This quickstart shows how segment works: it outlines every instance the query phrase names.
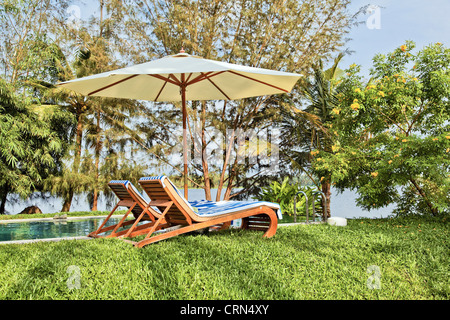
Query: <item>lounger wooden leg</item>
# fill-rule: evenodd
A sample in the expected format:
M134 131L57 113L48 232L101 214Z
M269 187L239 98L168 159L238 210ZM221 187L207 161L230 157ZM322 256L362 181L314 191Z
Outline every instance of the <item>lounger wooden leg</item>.
M127 238L135 228L146 212L146 210L143 210L143 211L136 220L132 226L128 231L128 232L122 237Z
M149 236L142 240L134 244L137 247L141 247L182 234L201 229L214 225L222 223L229 223L229 217L222 217L214 220L188 225L179 229L158 235L149 238ZM265 234L264 232L263 237L271 237L276 234L277 222L277 218L276 213L272 210L268 208L262 208L253 212L252 216L263 215L267 215L270 221L268 228L264 228ZM244 216L243 218L248 218Z
M110 235L106 236L109 238L110 237L115 237L116 235L115 236L116 231L120 228L122 224L129 214L134 208L136 205L135 203L134 205L130 207L130 208L122 218L118 224L116 226Z
M146 213L149 217L152 222L156 222L155 218L151 213L149 210L150 206L147 206L143 211L141 215L142 215L143 218L143 214L145 214Z
M117 208L118 208L119 204L116 204L116 205L113 209L109 214L107 217L96 231L92 232L87 236L92 237L93 237L97 236L100 232L100 231L104 226L113 214Z
M146 245L153 243L170 238L175 236L204 228L209 226L211 225L207 222L205 223L201 223L189 225L176 230L167 232L159 235L154 236L150 238L145 237L145 239L138 242L133 246L135 246L140 248Z
M263 237L267 237L268 238L274 236L276 233L277 228L278 224L278 218L276 214L272 209L266 208L265 207L265 211L268 215L270 219L270 222L269 227L265 233L264 233Z
M223 223L218 230L220 230L220 231L229 229L231 225L231 221L230 221Z
M166 208L162 214L160 218L158 218L158 219L148 233L145 238L146 239L148 239L153 233L159 225L161 222L165 221L165 218L164 218L167 212L168 212L172 205L172 203L170 203Z

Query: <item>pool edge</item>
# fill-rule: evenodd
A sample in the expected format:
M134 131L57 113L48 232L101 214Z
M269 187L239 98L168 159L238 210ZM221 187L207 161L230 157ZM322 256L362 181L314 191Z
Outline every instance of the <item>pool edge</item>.
M5 244L23 244L41 242L56 242L64 240L92 240L93 238L86 236L78 236L74 237L69 237L53 238L33 239L20 240L2 241L1 240L0 245Z
M56 218L52 217L46 218L36 218L16 219L8 219L0 220L0 224L12 223L29 222L50 221L56 221L56 222L69 220L86 219L105 218L109 215L102 215L98 216L79 216L63 218ZM114 214L113 217L115 216Z

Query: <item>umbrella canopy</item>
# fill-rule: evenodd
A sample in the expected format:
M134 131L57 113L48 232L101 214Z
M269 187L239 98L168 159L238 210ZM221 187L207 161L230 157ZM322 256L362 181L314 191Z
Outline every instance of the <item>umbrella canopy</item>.
M276 94L290 92L301 75L297 74L244 66L206 59L187 54L182 49L179 54L169 56L156 60L116 70L85 77L57 84L87 96L96 96L167 102L181 101L183 110L183 136L185 197L187 198L187 140L186 125L187 119L186 100L234 100L243 98Z

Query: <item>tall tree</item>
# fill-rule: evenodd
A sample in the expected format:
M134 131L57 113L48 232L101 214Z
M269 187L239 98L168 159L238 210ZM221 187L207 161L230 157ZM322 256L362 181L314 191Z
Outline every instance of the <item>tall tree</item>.
M311 160L320 152L325 153L333 153L337 151L336 138L332 131L333 122L339 106L338 93L337 87L339 79L344 73L338 66L340 61L344 56L341 52L334 61L333 65L328 69L323 71L323 64L320 60L313 68L314 72L312 76L303 83L301 93L304 98L305 108L299 109L294 103L285 103L283 115L283 136L284 138L282 150L288 162L295 168L300 171L308 174L325 195L326 201L323 201L323 211L330 217L331 183L331 172L321 172L321 176L312 178L316 175L310 169Z
M33 75L33 71L40 67L39 63L35 60L37 52L30 52L36 49L35 42L56 30L58 24L64 20L65 14L69 1L64 0L60 1L52 0L24 0L22 1L0 1L0 64L5 81L20 87L22 81ZM42 55L47 52L41 52Z
M313 164L317 172L332 172L332 179L340 189L348 188L356 190L359 196L356 203L368 210L396 203L395 214L425 214L436 215L449 212L450 180L448 175L450 166L450 133L449 129L450 109L450 49L439 43L432 44L416 52L414 42L408 41L390 53L376 55L373 60L372 79L366 80L360 74L360 66L351 65L341 85L343 91L339 96L339 111L333 124L340 144L339 152L333 153L319 153Z
M33 110L30 100L19 97L15 94L12 86L0 78L0 195L0 214L4 214L7 197L9 193L16 193L25 198L35 191L46 177L56 171L60 165L60 161L64 143L53 129L56 120L61 120L57 114L49 114L42 119Z
M125 31L132 44L126 53L134 63L176 53L183 47L188 53L211 59L257 67L303 73L307 74L313 62L320 57L326 59L334 51L343 45L345 35L349 29L351 17L346 11L349 1L324 0L320 1L306 0L301 2L292 0L194 1L161 1L145 0L138 3L126 0L122 9L127 13L124 18ZM240 162L242 157L237 156L245 144L238 145L237 135L241 132L252 132L260 128L270 128L272 122L270 118L259 117L263 111L276 117L276 112L269 110L278 106L268 96L237 101L192 103L189 112L190 128L194 128L194 119L198 119L200 129L198 139L192 135L192 141L198 141L195 147L201 156L200 165L189 165L196 171L190 173L192 183L205 189L205 198L211 199L210 186L214 182L219 190L216 200L220 199L222 189L224 189L224 198L229 199L239 194L232 192L233 188L244 185L248 188L257 184L259 180L265 173L258 164ZM165 155L170 155L177 144L175 139L163 142L174 130L179 122L177 115L167 111L172 123L168 124L168 117L150 117L152 129L155 125L159 129L149 130L155 142L154 147L165 150ZM219 144L222 160L220 165L213 165L208 158L205 151L215 143ZM168 106L163 104L148 104L150 113L161 114L161 106L170 111ZM226 140L226 144L218 143L207 133L218 130ZM164 162L178 166L168 156L164 156ZM216 182L210 179L217 176ZM246 194L241 190L240 195Z

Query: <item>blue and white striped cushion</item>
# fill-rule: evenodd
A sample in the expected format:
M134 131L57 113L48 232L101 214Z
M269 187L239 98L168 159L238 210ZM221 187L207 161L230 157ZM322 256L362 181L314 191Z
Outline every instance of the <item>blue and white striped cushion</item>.
M163 175L164 176L160 176L146 177L140 178L140 180L161 180L163 187L165 186L164 183L165 179L166 180L169 182L185 204L194 212L198 211L194 209L189 202L185 199L183 195L174 184L170 181L168 177Z
M216 202L204 200L198 200L196 201L188 201L192 206L198 210L197 214L201 216L205 216L206 215L211 216L218 215L240 211L242 210L256 208L262 206L267 206L275 210L277 214L278 219L282 219L282 213L279 204L263 201L222 201Z
M125 185L126 185L131 181L127 180L111 180L110 183L115 183L119 184L121 183Z
M267 206L275 210L279 219L282 219L282 214L281 209L279 204L263 201L222 201L216 202L204 200L190 201L186 200L183 195L173 183L165 176L158 176L154 177L144 177L139 180L161 180L164 187L164 181L168 181L173 187L176 191L180 197L191 209L194 212L200 216L206 216L204 215L212 216L235 212L247 209L255 208L261 206Z
M111 183L124 184L127 189L130 188L132 188L135 192L141 199L144 203L147 203L147 201L146 201L141 193L129 180L113 180L109 182Z

